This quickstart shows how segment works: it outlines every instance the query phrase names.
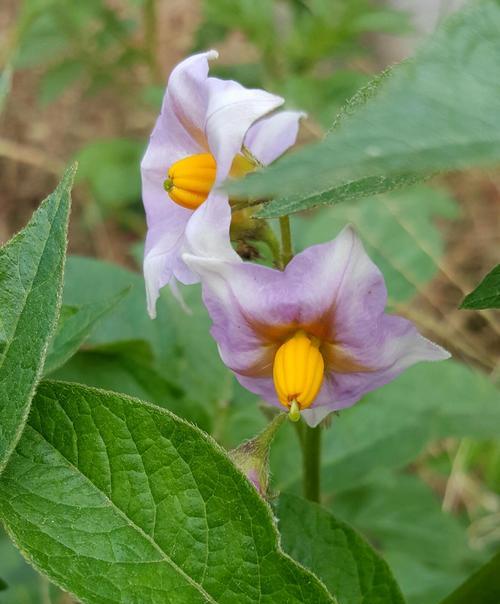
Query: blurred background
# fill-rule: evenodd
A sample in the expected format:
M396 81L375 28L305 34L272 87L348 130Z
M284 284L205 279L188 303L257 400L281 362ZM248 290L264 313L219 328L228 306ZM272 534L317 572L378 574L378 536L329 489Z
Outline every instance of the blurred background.
M465 2L454 0L392 0L207 0L2 0L0 7L0 244L22 227L42 199L53 189L66 164L77 158L79 163L69 243L70 253L96 257L138 270L137 256L146 230L141 202L139 163L159 109L166 81L173 66L190 53L215 47L221 55L211 68L212 75L236 79L248 87L262 87L286 97L288 108L306 109L310 118L303 124L299 144L306 144L323 136L343 103L380 70L411 55L422 39ZM500 172L470 171L435 178L430 187L392 194L376 207L371 199L331 211L331 223L314 211L292 221L298 247L333 236L340 223L354 221L389 282L393 308L415 321L422 331L454 352L454 356L497 382L500 356L500 314L456 310L459 304L498 260L500 237ZM458 519L472 551L487 551L500 542L500 445L491 441L449 438L430 445L411 469L429 486L441 509ZM11 589L0 593L0 603L71 602L68 596L54 595L46 582L23 565L7 541L0 538L0 576L9 578ZM425 509L429 501L410 488L402 506ZM414 581L448 585L446 577L427 574L423 565ZM427 604L430 590L412 596L411 602ZM421 517L410 515L401 535ZM438 519L430 531L440 530ZM377 237L370 228L377 224Z

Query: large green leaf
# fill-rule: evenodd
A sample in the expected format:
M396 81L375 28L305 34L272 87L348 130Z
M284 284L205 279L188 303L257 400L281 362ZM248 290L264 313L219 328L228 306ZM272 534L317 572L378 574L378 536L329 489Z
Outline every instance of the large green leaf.
M438 601L464 580L471 571L481 563L483 557L480 552L474 551L468 546L465 527L457 517L442 511L440 499L417 476L403 473L387 474L380 473L376 482L338 495L330 503L335 514L355 527L384 554L410 604L426 604Z
M271 511L244 476L231 464L224 451L199 430L161 409L124 396L70 384L47 382L39 387L28 426L0 481L0 513L11 537L37 568L84 602L102 604L131 602L220 603L319 603L335 602L318 579L281 552Z
M498 391L486 377L453 361L439 363L422 363L408 370L393 382L367 395L363 401L333 417L330 429L326 430L323 440L323 484L326 492L337 492L373 480L382 469L402 467L415 459L430 441L449 436L467 436L479 438L496 438L500 417L500 407L498 403ZM301 468L299 452L289 446L292 435L284 429L276 436L272 454L272 466L278 488L288 489L298 484Z
M473 602L475 604L498 604L500 601L500 551L489 562L473 575L462 585L442 602L442 604L469 604Z
M326 201L330 192L330 203L335 203L339 186L343 199L351 186L361 197L365 184L371 194L375 177L385 177L387 186L394 187L394 179L443 170L494 164L500 161L500 86L497 74L500 57L500 5L498 0L490 0L476 5L450 19L419 52L414 59L396 67L364 104L359 106L334 129L324 141L287 156L268 169L231 186L232 191L259 199L273 197L293 197L294 206L290 209L290 200L275 201L272 206L273 216L313 206L320 194Z
M153 321L147 316L144 280L142 275L109 263L87 258L69 257L67 265L64 295L64 303L70 305L90 304L114 295L120 289L131 287L130 292L114 312L100 320L98 329L94 330L87 341L89 345L107 345L111 343L146 340L153 350L157 370L168 375L168 379L178 384L194 400L202 398L205 403L211 405L230 398L234 380L220 359L215 342L208 335L210 320L201 299L200 286L191 286L182 290L191 314L186 313L169 291L163 291L157 306L157 318ZM97 282L100 288L94 287Z
M211 410L204 400L194 401L187 397L183 389L170 379L168 374L162 373L156 368L151 348L146 341L131 341L105 345L88 347L75 355L68 363L51 375L55 379L79 383L137 397L159 405L195 424L203 430L210 432L212 428Z
M158 307L158 318L153 321L147 316L145 289L143 276L117 265L94 259L69 255L66 268L63 298L63 303L69 306L96 305L103 300L112 298L120 291L126 289L130 290L127 296L111 314L102 317L98 328L91 333L87 341L89 345L97 345L138 340L145 340L149 342L157 358L162 362L166 362L171 355L172 345L172 326L163 303Z
M339 604L403 604L404 600L400 590L387 564L356 531L347 524L336 519L330 512L318 505L291 495L282 494L277 505L277 512L283 548L292 557L317 574L324 582L330 592L335 594Z
M88 304L76 306L70 306L64 305L61 310L58 326L49 350L44 369L46 375L61 366L76 352L85 341L100 318L114 309L127 293L129 289L125 289L111 298Z
M499 264L489 272L475 290L466 296L460 307L466 309L477 309L500 308L500 264Z
M6 463L23 429L32 396L43 367L46 351L58 317L62 288L71 187L76 167L72 167L65 174L56 190L43 202L26 227L0 250L0 458L0 472Z

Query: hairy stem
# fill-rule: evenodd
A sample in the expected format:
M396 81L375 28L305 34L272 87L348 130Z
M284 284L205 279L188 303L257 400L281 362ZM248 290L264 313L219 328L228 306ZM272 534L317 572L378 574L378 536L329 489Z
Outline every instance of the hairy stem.
M291 235L290 221L288 216L283 216L279 218L280 229L282 244L282 268L284 269L293 256L292 240Z
M305 424L303 432L303 493L305 498L311 501L320 503L320 468L321 446L321 430L320 426L312 428Z

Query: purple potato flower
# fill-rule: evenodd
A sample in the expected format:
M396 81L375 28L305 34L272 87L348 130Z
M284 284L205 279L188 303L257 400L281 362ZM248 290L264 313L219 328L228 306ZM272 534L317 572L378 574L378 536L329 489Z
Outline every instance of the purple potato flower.
M267 165L289 148L296 140L300 118L305 114L293 111L272 112L285 102L282 98L262 90L245 88L238 83L208 76L208 60L218 57L214 50L189 57L176 66L170 76L164 97L161 112L154 127L147 150L141 164L142 192L148 227L145 248L144 267L149 315L154 318L156 302L161 288L170 282L175 292L175 280L188 284L198 282L198 276L181 260L184 251L236 261L236 253L226 243L229 236L231 213L227 195L216 186L233 174L240 175L260 165ZM194 246L187 249L187 232Z
M200 275L203 287L203 298L213 323L211 332L218 345L221 357L242 385L269 403L289 410L291 419L298 419L300 412L309 425L315 426L329 413L355 404L364 394L391 381L410 366L420 361L435 361L449 358L449 353L419 334L408 319L384 313L388 295L382 274L366 253L360 239L349 225L331 242L310 247L294 257L283 271L245 262L185 254L184 259L189 267Z

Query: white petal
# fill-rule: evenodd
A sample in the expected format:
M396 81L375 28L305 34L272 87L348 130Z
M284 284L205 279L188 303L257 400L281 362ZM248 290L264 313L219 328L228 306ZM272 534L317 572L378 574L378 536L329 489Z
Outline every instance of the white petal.
M295 144L299 129L299 125L300 119L306 117L305 112L293 111L281 111L270 116L261 118L250 127L245 137L244 144L259 161L264 165L268 165L284 153L289 148Z
M209 147L217 162L217 181L221 182L226 178L230 170L232 162L236 154L240 152L245 136L249 128L255 121L283 104L284 99L259 89L247 89L233 81L225 81L215 78L208 78L209 97L205 130L208 141Z

